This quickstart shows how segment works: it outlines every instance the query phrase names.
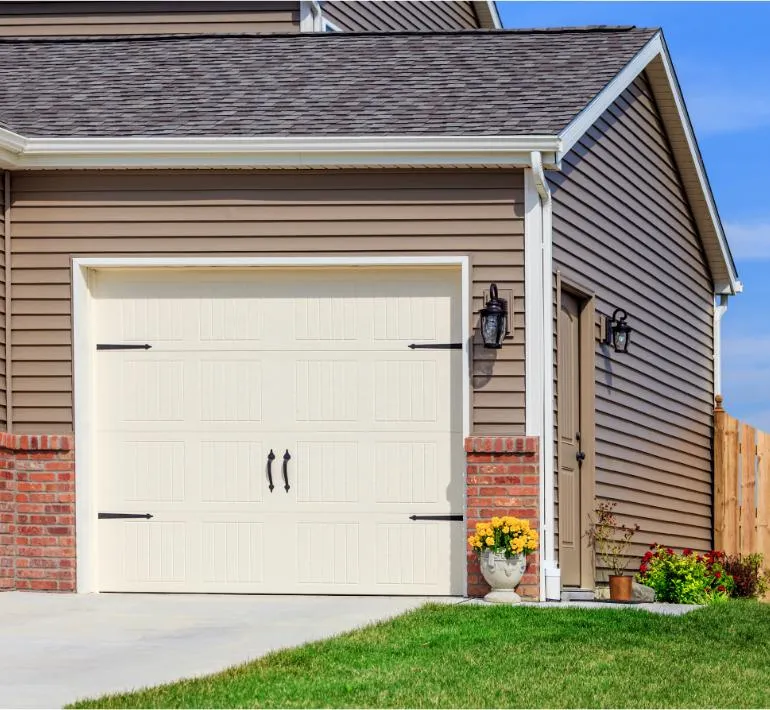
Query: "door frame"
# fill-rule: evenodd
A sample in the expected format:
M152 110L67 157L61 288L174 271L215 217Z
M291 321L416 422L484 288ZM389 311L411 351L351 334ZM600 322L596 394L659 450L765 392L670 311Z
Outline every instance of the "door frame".
M130 269L138 271L150 268L283 268L408 267L453 266L458 268L461 285L462 369L462 400L463 438L469 436L471 425L471 378L470 355L472 328L470 257L466 256L428 256L402 257L374 256L302 257L92 257L71 259L73 356L73 394L76 467L75 485L76 497L76 588L78 593L98 593L97 516L97 485L95 467L94 409L95 405L95 330L93 322L92 276L97 269ZM463 515L467 508L467 501L464 495ZM467 568L464 576L467 595ZM466 556L461 563L467 567Z
M595 406L595 364L596 342L598 338L598 324L596 318L596 296L594 291L556 270L556 336L555 355L557 384L556 391L558 393L559 366L558 359L560 331L561 293L565 291L578 300L580 310L579 315L580 338L579 343L580 360L579 365L581 448L586 456L580 467L581 490L580 501L582 511L593 510L596 486L595 467L596 463L595 428L596 411ZM581 589L593 589L595 585L595 566L593 554L581 554ZM555 422L556 444L560 440L559 421L558 415ZM556 470L559 471L559 449L558 444L555 448ZM581 521L581 531L588 522Z

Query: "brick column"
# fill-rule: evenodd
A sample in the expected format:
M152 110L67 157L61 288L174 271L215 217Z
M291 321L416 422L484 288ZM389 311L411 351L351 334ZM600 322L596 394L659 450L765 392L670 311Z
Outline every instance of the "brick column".
M71 436L34 436L0 433L0 589L67 591L75 591L75 494L73 440Z
M16 495L15 462L13 452L0 447L0 591L11 589L15 588L15 544L14 540L16 519Z
M538 437L472 436L465 439L467 500L466 507L468 534L472 534L478 521L497 516L509 515L528 520L533 528L539 532L539 442ZM517 591L523 598L539 598L539 551L529 556L527 570ZM474 597L484 595L490 590L480 573L477 555L466 546L468 563L468 595Z

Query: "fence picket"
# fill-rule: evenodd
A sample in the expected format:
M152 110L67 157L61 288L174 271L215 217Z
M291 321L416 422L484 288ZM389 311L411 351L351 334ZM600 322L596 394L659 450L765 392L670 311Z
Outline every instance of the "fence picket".
M725 428L725 496L724 501L725 517L724 550L732 554L737 553L739 548L739 528L740 514L738 497L739 479L739 421L726 415Z
M741 423L741 444L740 501L740 545L739 550L741 554L749 554L755 551L756 539L756 526L757 522L756 513L755 490L756 452L756 430L747 424Z
M763 432L759 432L758 443L759 465L757 487L757 522L756 550L764 555L766 561L770 566L770 434Z

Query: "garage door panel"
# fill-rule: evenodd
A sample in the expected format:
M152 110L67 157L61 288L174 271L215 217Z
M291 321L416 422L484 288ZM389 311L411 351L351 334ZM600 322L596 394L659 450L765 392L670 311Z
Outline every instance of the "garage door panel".
M202 543L201 578L202 584L245 585L260 585L264 582L265 550L265 527L263 522L238 520L240 521L203 521L202 526Z
M361 465L359 443L353 440L298 441L296 444L293 469L296 473L296 502L301 503L337 503L360 504L359 489Z
M408 348L412 344L460 342L460 289L456 271L445 269L254 269L101 273L95 283L97 343L151 345L147 350L104 350L97 354L97 415L95 424L99 511L151 515L149 519L105 519L98 521L99 587L110 591L365 594L461 594L464 588L464 539L462 523L448 520L411 520L410 516L449 516L463 513L462 354L459 350ZM290 489L285 489L283 469L285 451L291 452L285 467ZM269 487L268 455L272 450L272 492Z
M143 521L101 520L99 524L99 536L100 588L104 591L151 591L155 588L164 588L169 584L185 585L189 579L189 532L187 523L179 520L161 521Z
M200 503L223 504L257 503L263 501L266 487L265 475L263 475L267 453L264 449L262 442L246 440L203 440L199 445L200 479Z

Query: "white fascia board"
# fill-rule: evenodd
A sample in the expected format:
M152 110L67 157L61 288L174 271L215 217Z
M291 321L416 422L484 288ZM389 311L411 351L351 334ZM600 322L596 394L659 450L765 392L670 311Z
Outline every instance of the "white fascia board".
M502 29L503 27L497 7L495 0L487 0L487 4L489 8L489 10L495 29Z
M697 143L678 80L675 73L671 59L663 37L659 34L656 38L667 79L671 88L677 111L683 127L689 149L692 155L699 183L705 199L710 219L714 226L729 278L729 293L734 294L738 292L738 281L737 274L724 230ZM725 290L723 285L718 285L716 290L720 289Z
M483 28L488 29L501 29L503 28L495 0L481 0L473 2L474 7L477 16L481 22ZM485 23L492 26L485 26Z
M528 166L529 153L534 150L543 152L547 160L553 160L561 142L556 136L439 136L256 137L84 138L24 138L13 133L7 136L0 135L0 150L9 151L8 167L15 169L46 168L89 168L98 169L143 168L209 168L222 167L245 168L284 168L380 166L440 166L459 165L482 166Z
M658 31L634 57L560 134L562 146L557 156L558 163L619 96L656 57L661 58L677 111L693 161L698 180L719 245L729 277L728 283L714 283L715 293L736 293L737 275L711 189L706 174L691 122L685 106L684 99L662 34Z

